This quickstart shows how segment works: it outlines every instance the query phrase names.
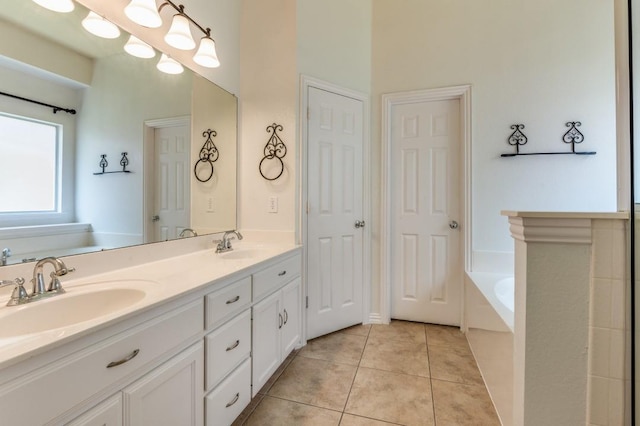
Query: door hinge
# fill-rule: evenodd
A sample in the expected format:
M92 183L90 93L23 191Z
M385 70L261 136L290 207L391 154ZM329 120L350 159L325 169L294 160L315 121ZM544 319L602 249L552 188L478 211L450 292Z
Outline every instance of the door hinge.
M306 309L308 309L309 305L309 300L307 295L305 298Z

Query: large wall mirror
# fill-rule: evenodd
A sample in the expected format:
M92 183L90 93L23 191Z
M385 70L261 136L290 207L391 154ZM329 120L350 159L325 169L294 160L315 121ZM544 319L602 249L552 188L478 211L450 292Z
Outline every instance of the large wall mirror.
M129 55L123 48L130 36L123 31L114 39L99 38L83 29L81 22L90 11L76 3L72 13L56 13L43 8L31 1L0 0L0 92L75 110L72 114L3 95L0 99L0 239L3 264L13 264L49 255L61 256L191 236L236 228L237 97L186 68L179 74L167 74L156 69L161 53L148 60ZM198 162L208 138L217 150L216 162Z

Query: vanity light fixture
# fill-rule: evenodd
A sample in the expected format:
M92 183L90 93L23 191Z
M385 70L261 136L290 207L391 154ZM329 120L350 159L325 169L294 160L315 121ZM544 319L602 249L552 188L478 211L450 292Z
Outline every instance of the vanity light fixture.
M170 74L181 74L184 70L181 64L163 53L157 65L157 69L165 73Z
M220 62L217 56L215 41L209 36L211 30L207 29L207 35L201 39L199 47L196 53L193 58L195 62L199 65L209 68L215 68L220 66Z
M180 5L181 12L174 15L171 26L164 38L165 41L171 46L181 50L192 50L196 44L192 36L189 24L189 21L182 12L184 6Z
M92 11L90 11L86 18L84 18L82 22L82 26L89 32L99 37L109 39L114 39L120 37L120 31L118 27L114 24Z
M220 62L216 51L216 45L214 40L211 36L211 29L203 27L199 24L187 14L183 5L174 3L172 0L164 0L156 11L156 0L131 0L125 8L125 15L134 22L142 26L156 28L162 26L162 20L160 13L165 6L169 6L177 12L173 16L171 26L164 39L167 44L177 49L184 50L191 50L196 47L196 43L191 32L191 24L198 28L204 35L201 39L197 50L193 58L194 62L202 67L215 68L220 66Z
M124 50L131 55L140 58L144 58L146 59L155 57L156 53L153 47L134 36L132 34L124 46Z
M74 3L70 0L32 0L37 4L43 7L52 11L64 13L70 12L74 10Z
M155 0L133 0L124 8L125 15L132 21L142 26L150 28L159 28L162 24L162 20L157 9Z

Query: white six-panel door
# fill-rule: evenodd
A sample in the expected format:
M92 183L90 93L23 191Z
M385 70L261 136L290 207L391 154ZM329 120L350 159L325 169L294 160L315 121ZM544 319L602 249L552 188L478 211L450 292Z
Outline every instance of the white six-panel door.
M155 165L154 215L156 219L154 223L154 241L164 241L177 238L180 233L184 228L189 227L190 219L190 205L189 174L191 169L189 165L189 155L190 139L188 126L181 126L155 128Z
M308 87L308 175L307 262L307 293L308 299L307 320L307 340L352 325L361 323L363 318L363 228L354 225L363 218L363 101L315 88Z
M391 289L391 318L452 325L460 325L462 285L460 247L462 236L458 224L461 215L460 170L461 145L460 128L460 99L394 105L391 114Z

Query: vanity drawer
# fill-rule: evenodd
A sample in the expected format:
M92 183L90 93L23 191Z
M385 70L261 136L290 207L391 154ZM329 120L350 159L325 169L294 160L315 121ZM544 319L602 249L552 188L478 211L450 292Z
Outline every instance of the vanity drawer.
M219 383L222 379L245 359L250 356L251 346L251 310L249 309L221 327L205 337L206 345L206 390L211 389Z
M193 302L137 326L31 372L5 385L0 388L0 413L2 413L2 422L10 425L27 424L31 425L44 424L100 391L136 373L141 374L145 365L203 331L204 315L203 299ZM15 407L23 406L24 401L37 401L37 409L29 410L16 410Z
M263 296L271 293L293 279L301 273L301 259L300 255L296 255L258 272L253 275L253 297L254 301L258 300Z
M243 362L241 366L236 370L205 398L206 416L206 426L224 426L231 425L249 403L251 399L251 363L249 358Z
M251 277L249 276L224 288L209 294L206 297L206 328L211 329L223 319L236 313L249 306L251 302Z

